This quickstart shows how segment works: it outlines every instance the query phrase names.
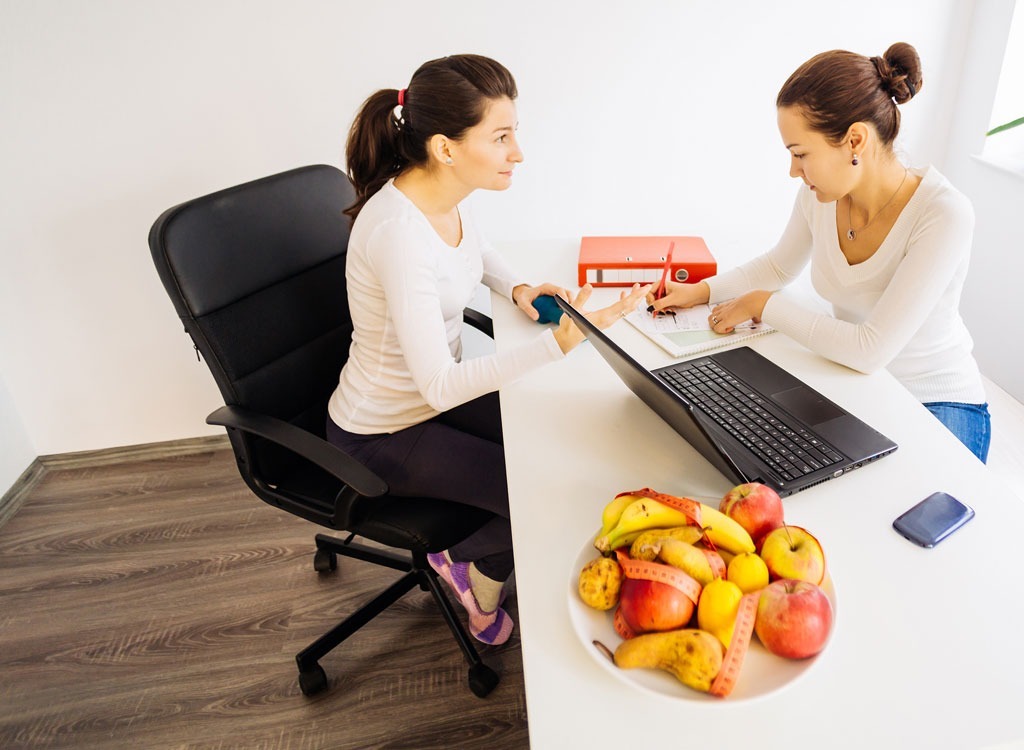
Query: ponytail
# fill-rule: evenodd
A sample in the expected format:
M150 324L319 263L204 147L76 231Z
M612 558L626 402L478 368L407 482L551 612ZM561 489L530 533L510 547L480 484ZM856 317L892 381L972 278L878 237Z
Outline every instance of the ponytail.
M353 222L364 204L393 176L399 173L403 165L399 153L400 121L395 117L398 95L397 89L382 89L370 96L363 104L352 125L346 147L346 160L349 177L356 190L356 202L344 211Z

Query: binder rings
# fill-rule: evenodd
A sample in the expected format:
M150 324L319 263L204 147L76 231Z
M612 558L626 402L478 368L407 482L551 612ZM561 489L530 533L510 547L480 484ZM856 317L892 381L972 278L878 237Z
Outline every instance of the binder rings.
M657 283L661 277L670 243L675 242L669 278L676 281L695 282L717 274L717 264L702 237L690 236L585 236L581 239L578 266L578 286L588 283L596 287L630 286L634 283Z

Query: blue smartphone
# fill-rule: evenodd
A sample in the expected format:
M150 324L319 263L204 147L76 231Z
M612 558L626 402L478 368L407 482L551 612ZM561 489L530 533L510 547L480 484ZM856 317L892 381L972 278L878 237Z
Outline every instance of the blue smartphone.
M912 542L926 548L931 548L947 537L974 517L975 510L945 492L935 492L902 514L894 520L893 525L897 532Z

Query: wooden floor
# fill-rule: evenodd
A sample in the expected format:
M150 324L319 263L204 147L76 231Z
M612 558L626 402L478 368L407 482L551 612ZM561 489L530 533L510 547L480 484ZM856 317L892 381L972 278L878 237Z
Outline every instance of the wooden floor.
M529 746L518 634L503 646L482 651L485 659L503 678L490 697L480 700L467 689L465 661L427 593L414 591L321 661L331 682L329 691L308 699L299 692L293 655L398 575L365 563L340 558L337 572L320 578L312 569L313 536L319 528L262 504L241 483L227 448L89 466L50 466L24 495L17 510L0 530L0 748L201 748L261 750L319 750L327 748L521 748ZM515 596L505 604L515 618Z

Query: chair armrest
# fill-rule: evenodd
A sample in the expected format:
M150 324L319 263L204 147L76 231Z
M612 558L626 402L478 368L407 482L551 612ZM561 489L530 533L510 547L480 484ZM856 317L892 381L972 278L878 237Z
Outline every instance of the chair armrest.
M463 312L463 318L465 323L479 330L489 337L493 339L494 335L492 318L472 308L465 308Z
M339 448L303 429L297 427L285 421L236 406L222 406L207 417L206 423L241 430L269 440L293 452L317 465L347 485L360 495L367 497L379 497L389 492L386 482Z

